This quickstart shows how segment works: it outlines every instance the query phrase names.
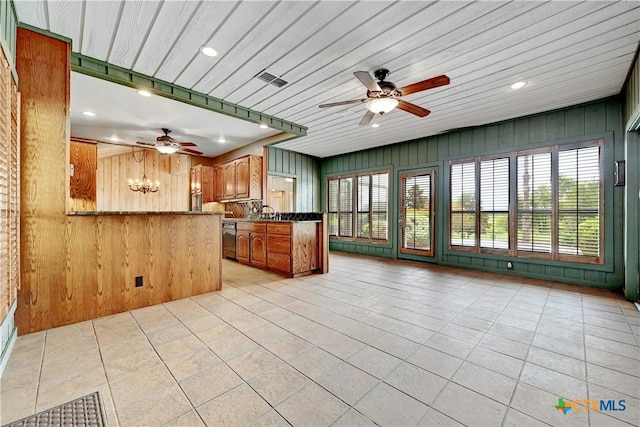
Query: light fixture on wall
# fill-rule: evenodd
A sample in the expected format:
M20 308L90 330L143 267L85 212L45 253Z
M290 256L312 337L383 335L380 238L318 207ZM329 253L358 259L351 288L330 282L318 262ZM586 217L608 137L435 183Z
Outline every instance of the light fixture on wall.
M146 173L146 150L142 150L142 157L139 161L135 155L135 151L132 147L132 156L136 162L143 162L143 174L142 179L135 179L137 180L129 179L128 182L128 186L130 190L144 194L151 192L158 192L160 184L158 180L154 182L147 178Z
M399 101L394 98L377 98L370 101L366 103L366 108L373 113L382 115L391 111L398 105Z

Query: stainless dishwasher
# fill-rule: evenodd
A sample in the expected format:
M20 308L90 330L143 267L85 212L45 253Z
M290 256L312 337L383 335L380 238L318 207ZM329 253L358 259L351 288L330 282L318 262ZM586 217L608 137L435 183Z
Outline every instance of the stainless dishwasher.
M222 231L223 253L223 257L230 259L236 260L236 221L222 221Z

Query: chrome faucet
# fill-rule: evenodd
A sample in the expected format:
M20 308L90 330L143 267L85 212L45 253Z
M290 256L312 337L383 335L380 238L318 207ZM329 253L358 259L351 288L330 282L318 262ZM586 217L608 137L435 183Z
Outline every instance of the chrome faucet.
M262 215L263 219L268 219L275 220L279 219L279 213L272 206L266 205L262 205L263 210L267 208L271 209L272 213L265 213L263 212Z

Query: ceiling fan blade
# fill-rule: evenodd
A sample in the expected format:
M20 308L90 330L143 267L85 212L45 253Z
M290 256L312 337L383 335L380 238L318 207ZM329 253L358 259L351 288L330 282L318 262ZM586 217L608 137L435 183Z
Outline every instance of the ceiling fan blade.
M202 155L203 153L196 150L188 149L189 148L185 148L178 151L183 152L194 154L197 155Z
M373 78L368 71L358 71L353 73L355 74L354 75L366 86L369 91L381 91L381 89L378 84Z
M194 147L198 145L192 142L178 142L179 145L184 146L192 146Z
M375 115L376 114L370 111L368 109L365 115L364 115L359 124L360 126L369 124Z
M409 85L396 89L399 90L403 96L406 95L418 92L437 87L447 85L450 83L449 77L445 75L439 76L422 81Z
M420 117L424 117L430 114L430 111L424 108L414 104L408 102L403 100L399 100L397 107L402 110L413 114Z
M337 102L333 103L323 104L319 105L320 108L332 107L337 106L353 104L365 102L369 100L370 99L366 98L364 99L354 100Z
M138 141L136 143L141 145L152 146L150 147L155 147L156 144L152 143L142 142Z

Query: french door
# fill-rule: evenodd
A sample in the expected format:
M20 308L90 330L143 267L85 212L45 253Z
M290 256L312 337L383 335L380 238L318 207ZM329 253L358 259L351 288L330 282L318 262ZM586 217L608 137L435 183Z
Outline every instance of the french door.
M428 256L434 256L434 238L435 222L434 198L435 184L435 170L430 169L421 171L400 174L400 185L399 228L398 232L399 240L399 257L405 254Z

